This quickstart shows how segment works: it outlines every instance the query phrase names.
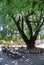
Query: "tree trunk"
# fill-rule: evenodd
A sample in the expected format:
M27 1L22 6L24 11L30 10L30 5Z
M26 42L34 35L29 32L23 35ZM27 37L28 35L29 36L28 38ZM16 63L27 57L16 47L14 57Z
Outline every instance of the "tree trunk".
M12 17L17 27L22 38L27 46L28 50L30 48L34 48L35 47L34 44L35 44L35 40L33 36L32 35L29 41L28 39L24 32L20 27L19 22L16 22L15 18L13 17Z
M25 19L27 20L25 20L27 27L28 25L28 27L30 31L30 39L29 41L23 29L23 18L22 21L22 28L21 28L19 23L20 19L20 16L18 20L19 21L16 21L14 16L12 14L12 19L13 19L16 25L21 36L27 46L28 50L30 48L32 48L30 49L35 48L35 40L36 40L41 27L43 25L44 19L43 22L41 22L39 26L36 30L34 36L33 34L32 27L30 22L27 17L27 15Z
M27 49L28 49L32 48L31 49L35 48L35 40L31 39L32 40L27 41L26 46L27 44Z

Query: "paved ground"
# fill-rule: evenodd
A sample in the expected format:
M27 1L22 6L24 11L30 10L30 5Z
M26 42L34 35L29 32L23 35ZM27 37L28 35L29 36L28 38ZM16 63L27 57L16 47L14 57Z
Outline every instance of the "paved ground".
M40 54L24 54L24 57L26 58L22 59L23 58L18 59L14 59L11 57L3 53L2 52L0 49L0 65L44 65L44 53Z
M42 43L40 44L35 46L39 48L44 48L44 43Z

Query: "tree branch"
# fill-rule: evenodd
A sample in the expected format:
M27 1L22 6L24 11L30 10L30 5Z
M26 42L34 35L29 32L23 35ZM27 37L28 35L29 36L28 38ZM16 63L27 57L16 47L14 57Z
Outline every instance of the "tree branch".
M38 20L39 22L38 22L36 27L37 29L40 24L41 18L42 20L42 10L40 14L40 19Z
M44 22L44 19L43 22L42 21L35 33L33 37L34 37L34 39L35 41L37 37L42 26Z
M23 17L27 17L27 18L31 15L35 14L34 11L28 11L28 13Z
M30 38L31 40L33 35L32 28L32 27L30 22L27 17L26 19L25 17L25 21L29 29L30 33Z
M23 20L23 16L22 18L22 31L24 27Z
M33 35L32 28L30 21L28 19L29 16L35 14L34 11L29 11L31 12L27 11L29 12L24 16L25 20L26 23L30 31L30 38L31 40Z
M20 25L19 25L19 20L18 21L15 20L15 17L12 15L12 18L16 25L19 31L19 32L21 34L21 37L23 38L24 41L27 42L28 38L26 36L23 30L20 28ZM20 19L20 18L19 18Z

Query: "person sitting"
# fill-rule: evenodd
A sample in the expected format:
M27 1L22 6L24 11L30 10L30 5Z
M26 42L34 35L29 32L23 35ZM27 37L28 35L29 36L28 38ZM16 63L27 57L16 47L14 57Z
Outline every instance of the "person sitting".
M6 53L7 48L4 46L2 46L2 51Z

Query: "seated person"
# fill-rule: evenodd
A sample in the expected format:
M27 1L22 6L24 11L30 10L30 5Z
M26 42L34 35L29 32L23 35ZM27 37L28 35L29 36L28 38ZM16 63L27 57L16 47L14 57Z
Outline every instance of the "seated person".
M7 48L4 46L2 46L2 51L6 53Z

